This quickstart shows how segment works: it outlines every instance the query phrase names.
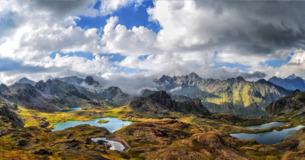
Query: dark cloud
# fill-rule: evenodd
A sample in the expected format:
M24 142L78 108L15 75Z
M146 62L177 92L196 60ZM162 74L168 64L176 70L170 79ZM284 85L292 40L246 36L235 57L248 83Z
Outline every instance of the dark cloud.
M262 79L266 77L266 74L265 73L256 71L257 72L251 73L243 73L239 75L246 79Z
M276 50L298 48L304 48L303 40L305 39L305 14L304 10L305 6L305 1L278 1L274 0L270 1L269 0L257 1L246 1L238 0L222 1L218 0L214 1L200 1L196 1L198 10L206 10L211 15L204 16L200 21L198 18L199 27L198 28L199 37L202 32L202 37L208 34L210 38L210 42L202 46L203 47L225 48L227 46L238 53L247 54L247 53L254 54L273 54Z
M241 76L247 80L249 80L251 81L265 78L267 76L266 74L262 72L256 71L252 73L242 72L238 69L234 69L230 71L227 70L223 68L219 68L211 71L210 72L205 78L213 78L223 80L225 80L229 78L235 78L239 76Z
M97 0L33 0L31 2L34 8L43 10L48 11L54 15L52 16L61 17L68 16L82 13L86 8L90 8L90 6L95 4Z

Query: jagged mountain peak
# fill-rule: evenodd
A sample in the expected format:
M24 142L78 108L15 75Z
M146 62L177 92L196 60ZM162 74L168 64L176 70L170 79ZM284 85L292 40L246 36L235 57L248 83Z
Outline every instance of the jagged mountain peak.
M277 85L282 87L288 90L294 90L298 89L302 91L305 91L305 83L303 79L299 77L294 74L291 75L286 78L285 79L274 76L268 80L270 82Z
M26 83L31 85L34 86L35 86L36 82L25 77L22 78L14 84L26 84Z
M292 80L296 78L298 78L295 74L291 74L291 75L284 79L288 79Z
M190 78L195 78L193 79L200 78L200 76L194 72L191 73L187 76Z
M92 76L88 76L85 78L85 82L89 85L95 85L95 86L99 85L99 82L95 81L93 77Z
M241 76L239 76L235 78L230 78L226 81L233 82L238 82L247 81Z

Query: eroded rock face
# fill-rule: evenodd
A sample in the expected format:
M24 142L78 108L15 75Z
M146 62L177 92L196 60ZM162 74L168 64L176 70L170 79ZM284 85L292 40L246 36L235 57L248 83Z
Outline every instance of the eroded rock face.
M24 123L20 117L20 116L10 109L12 107L10 107L6 104L0 104L0 134L3 134L1 135L8 133L9 128L10 129L13 129L20 128L24 126Z
M79 142L77 140L73 139L74 140L67 141L63 143L60 149L64 150L69 149L76 147L77 147Z
M48 122L44 121L40 121L39 126L43 128L45 128L49 126L50 124Z
M296 112L296 113L291 116L299 116L305 113L305 92L295 91L291 94L291 95L277 100L273 102L266 108L266 112L267 116L277 116L291 113Z

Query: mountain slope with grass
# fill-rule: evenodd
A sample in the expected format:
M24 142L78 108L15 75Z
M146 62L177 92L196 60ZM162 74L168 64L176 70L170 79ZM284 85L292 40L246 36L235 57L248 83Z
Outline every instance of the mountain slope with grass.
M264 80L260 80L256 82L250 82L243 79L242 77L232 78L226 80L206 79L199 77L196 73L192 73L184 76L176 76L172 77L163 75L160 79L154 81L159 85L159 89L164 90L174 95L181 95L186 96L192 98L200 98L202 102L211 112L216 113L231 113L239 116L248 117L258 117L264 115L265 108L272 102L277 99L286 96L290 94L287 90Z

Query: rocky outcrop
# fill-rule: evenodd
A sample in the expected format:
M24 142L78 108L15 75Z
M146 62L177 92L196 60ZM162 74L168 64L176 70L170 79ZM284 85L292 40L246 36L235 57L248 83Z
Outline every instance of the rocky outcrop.
M126 105L132 98L132 97L124 93L123 93L121 89L117 87L112 86L102 91L98 95L99 99L104 100L106 103L107 104L111 106L119 106Z
M133 109L138 112L150 115L156 115L159 117L165 117L169 116L169 112L178 112L190 114L195 114L202 115L206 116L211 114L210 113L201 103L201 99L196 99L179 102L174 101L165 91L158 91L146 97L143 97L137 98L130 102L129 107Z
M292 114L292 116L299 116L305 114L305 92L302 92L298 90L295 90L291 95L277 100L273 102L267 107L266 111L266 115L269 116L278 116L286 114Z
M1 127L6 127L10 128L8 127L15 128L20 128L24 126L24 124L21 118L20 117L20 116L10 109L9 109L10 107L6 104L0 104L0 115Z

